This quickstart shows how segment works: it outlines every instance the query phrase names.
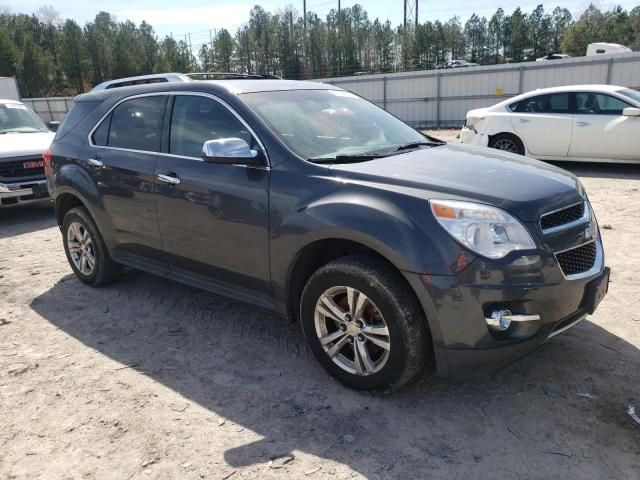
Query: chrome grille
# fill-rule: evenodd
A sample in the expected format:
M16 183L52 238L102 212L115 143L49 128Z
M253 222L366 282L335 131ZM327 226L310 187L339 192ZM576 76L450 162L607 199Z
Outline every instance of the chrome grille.
M24 163L42 162L42 156L34 156L32 157L24 157L17 160L4 161L0 160L0 178L5 178L5 179L44 175L44 167L24 168Z
M585 202L580 202L546 214L542 215L540 221L542 231L546 233L550 231L562 228L580 220L585 219L586 207Z
M565 276L568 276L583 273L588 271L594 266L597 256L597 250L596 241L591 242L569 250L564 251L556 254L556 257L561 268Z

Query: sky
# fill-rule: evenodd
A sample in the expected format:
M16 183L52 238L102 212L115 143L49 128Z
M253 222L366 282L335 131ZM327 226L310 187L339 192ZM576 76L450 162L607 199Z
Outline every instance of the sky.
M139 24L143 19L152 25L158 36L172 35L177 39L185 39L190 32L193 47L209 40L209 29L227 28L233 33L237 27L248 20L250 9L257 3L268 11L275 12L291 4L302 13L302 0L216 0L209 2L198 0L124 0L96 1L60 0L0 0L0 10L8 10L13 13L34 13L42 4L51 5L65 18L72 18L81 25L92 20L101 9L116 15L118 20L129 19ZM492 2L485 0L419 0L420 21L429 20L446 20L457 14L463 23L474 13L489 17L499 6L509 12L520 6L524 11L530 11L541 2L548 11L557 6L567 8L575 15L584 10L591 2L587 0L503 0ZM343 8L359 2L371 18L390 19L393 26L403 22L403 0L342 0ZM307 0L307 11L314 11L322 18L333 8L337 8L338 0ZM640 0L593 0L603 10L618 4L628 9L640 5Z

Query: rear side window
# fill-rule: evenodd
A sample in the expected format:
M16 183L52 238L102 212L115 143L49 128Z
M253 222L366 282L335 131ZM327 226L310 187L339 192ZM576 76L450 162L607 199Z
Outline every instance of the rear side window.
M103 122L95 133L104 128L108 128L107 146L134 150L160 152L162 125L164 112L165 96L149 96L126 100L116 107L111 114L109 127L104 126L108 119ZM100 139L94 133L94 143ZM99 133L104 136L104 130Z
M109 129L111 118L111 114L104 119L100 125L94 132L92 138L92 143L97 146L107 146L108 137Z
M521 113L570 113L570 97L569 93L559 93L557 94L553 94L541 95L525 99L510 105L510 109L514 112Z
M54 138L54 142L62 138L75 127L101 104L103 101L75 101L70 109L61 125L59 127Z
M631 107L631 105L622 100L612 96L604 94L587 92L576 93L576 113L579 114L612 115L622 115L624 108Z

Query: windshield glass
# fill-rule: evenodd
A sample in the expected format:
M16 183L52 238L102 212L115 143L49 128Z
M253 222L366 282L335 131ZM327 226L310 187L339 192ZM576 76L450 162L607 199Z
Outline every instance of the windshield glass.
M621 94L632 99L636 102L640 103L640 92L637 91L632 89L625 89L618 92L621 93Z
M14 103L0 103L0 134L13 133L22 133L45 132L49 131L43 122L30 110L24 104Z
M349 92L337 90L294 90L244 94L243 99L280 138L295 152L302 157L309 160L334 159L339 156L389 152L403 145L415 142L428 142L428 138L375 105Z

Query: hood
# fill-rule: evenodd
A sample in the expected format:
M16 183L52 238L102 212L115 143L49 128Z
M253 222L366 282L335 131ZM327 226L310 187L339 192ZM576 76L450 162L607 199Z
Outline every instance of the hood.
M359 163L331 165L332 174L345 179L358 180L394 187L407 187L421 190L426 198L459 199L488 204L507 210L526 222L537 222L541 214L580 201L583 194L582 187L576 176L564 170L536 160L491 149L452 143L435 147L416 150L403 154Z
M35 133L9 133L0 135L0 160L7 158L11 158L25 156L32 156L41 155L50 145L55 135L53 132L39 132Z

